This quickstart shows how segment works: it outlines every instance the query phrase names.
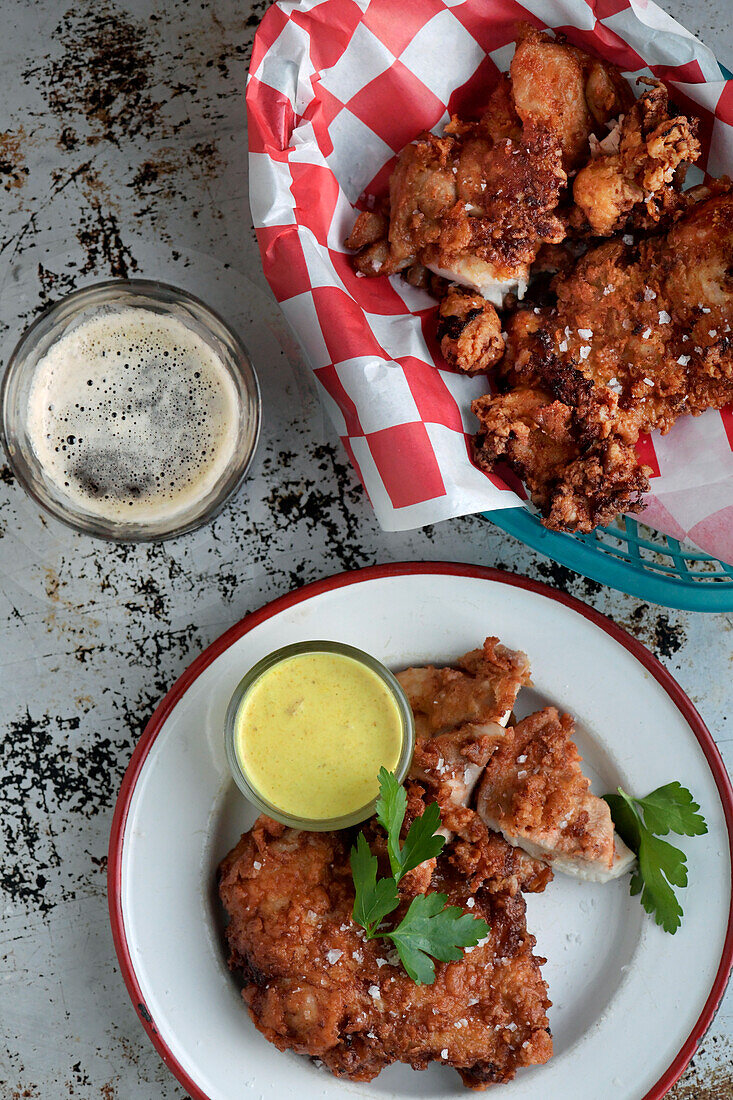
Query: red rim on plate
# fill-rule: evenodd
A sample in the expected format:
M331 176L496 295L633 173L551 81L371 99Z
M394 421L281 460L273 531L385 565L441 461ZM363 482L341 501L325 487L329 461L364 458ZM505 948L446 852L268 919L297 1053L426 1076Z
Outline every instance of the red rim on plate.
M242 619L201 653L174 684L157 707L143 733L124 776L113 816L108 857L108 898L113 940L125 984L145 1030L164 1062L194 1100L211 1100L186 1073L160 1035L148 1010L133 968L123 920L121 890L122 856L126 821L135 787L149 752L167 717L197 677L222 653L241 637L266 620L293 606L320 594L372 579L414 575L446 575L490 580L538 593L570 608L602 629L634 656L664 689L683 716L698 740L714 778L722 803L727 826L733 878L733 789L723 761L712 737L692 703L665 667L637 640L611 620L579 600L535 580L485 567L445 562L398 563L361 569L314 582L275 600ZM727 933L719 966L709 995L698 1020L671 1064L642 1100L661 1100L686 1068L701 1038L710 1024L722 997L733 965L733 891Z

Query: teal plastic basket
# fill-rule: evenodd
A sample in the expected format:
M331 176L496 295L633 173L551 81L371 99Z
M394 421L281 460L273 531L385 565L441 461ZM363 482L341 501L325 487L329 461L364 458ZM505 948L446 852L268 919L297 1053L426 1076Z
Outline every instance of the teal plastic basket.
M730 612L733 608L733 567L703 553L682 546L677 540L645 527L626 517L619 517L614 525L597 529L589 535L573 535L546 530L535 515L523 508L513 508L483 513L485 517L502 529L548 557L595 581L647 601L673 608L709 612Z

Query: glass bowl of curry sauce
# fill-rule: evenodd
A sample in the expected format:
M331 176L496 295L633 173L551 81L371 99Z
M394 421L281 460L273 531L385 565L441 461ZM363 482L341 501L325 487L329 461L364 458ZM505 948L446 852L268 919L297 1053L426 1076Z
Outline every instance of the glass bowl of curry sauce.
M381 766L394 773L400 782L406 777L413 756L415 733L412 710L402 688L390 671L373 656L349 645L331 641L312 641L288 645L266 656L247 672L234 692L228 708L225 725L226 753L234 780L245 796L263 813L291 827L316 831L343 829L372 817L379 789L378 776Z

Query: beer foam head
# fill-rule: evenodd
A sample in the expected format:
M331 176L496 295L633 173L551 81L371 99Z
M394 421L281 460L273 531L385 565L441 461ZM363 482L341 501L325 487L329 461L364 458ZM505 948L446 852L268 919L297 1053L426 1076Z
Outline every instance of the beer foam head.
M214 348L178 318L135 307L91 317L53 343L37 365L29 396L27 428L35 452L50 482L79 509L108 520L128 522L163 521L192 508L217 486L235 455L239 428L239 396L235 382Z

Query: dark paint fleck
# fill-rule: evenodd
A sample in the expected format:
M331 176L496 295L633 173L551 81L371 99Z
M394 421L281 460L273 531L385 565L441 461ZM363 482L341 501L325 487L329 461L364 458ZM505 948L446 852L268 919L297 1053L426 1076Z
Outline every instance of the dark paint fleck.
M682 648L686 641L686 633L681 624L672 624L668 614L658 614L654 630L654 647L662 657L670 658Z
M578 595L593 596L602 591L602 585L595 581L575 572L562 564L549 560L543 560L537 564L537 572L552 585L564 592ZM583 593L576 592L579 585Z
M50 880L58 880L62 873L61 858L52 821L61 811L88 819L111 807L121 779L125 749L129 744L126 738L114 740L99 733L72 747L68 734L80 728L78 715L52 718L47 714L35 719L27 710L25 715L7 724L7 731L0 745L0 801L3 806L0 827L5 849L0 874L0 889L15 901L45 912L52 908L55 900L47 888Z

